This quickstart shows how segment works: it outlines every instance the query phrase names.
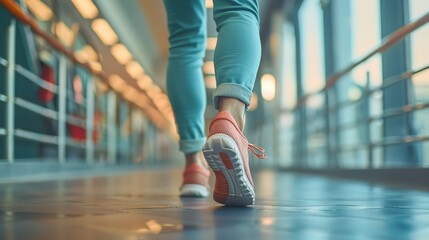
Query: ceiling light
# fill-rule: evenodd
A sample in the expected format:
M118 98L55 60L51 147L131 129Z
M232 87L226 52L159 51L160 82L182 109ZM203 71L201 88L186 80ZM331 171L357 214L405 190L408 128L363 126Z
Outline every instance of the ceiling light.
M206 8L210 9L213 8L213 0L206 0L205 2Z
M125 64L129 62L132 58L132 56L128 49L122 44L118 43L119 44L115 44L111 49L111 52L112 54L120 64Z
M132 87L130 87L123 92L123 94L124 98L128 100L129 101L133 102L134 101L136 97L138 97L139 94L137 90Z
M143 75L137 79L137 83L139 87L143 90L147 90L152 84L153 82L151 78L149 78L151 77L147 75Z
M126 83L122 78L117 75L111 75L109 78L109 83L113 89L114 89L119 92L123 91L127 88Z
M139 63L135 61L132 61L126 65L126 70L130 76L136 79L141 76L144 72L143 68L141 67Z
M28 7L31 11L36 17L39 20L43 21L47 21L51 19L53 15L53 13L52 11L46 4L39 0L26 0L25 2Z
M58 22L53 25L53 30L56 35L63 44L67 46L71 46L74 40L74 34L72 30L63 22Z
M106 20L100 18L95 20L92 23L92 28L93 30L104 44L108 46L112 45L118 41L118 37L115 32Z
M90 0L72 0L72 2L76 8L82 16L83 17L87 19L91 19L95 18L98 14L98 10L94 3Z
M102 72L102 67L101 63L94 61L90 62L89 63L90 67L94 72L98 72L98 73Z
M215 74L215 70L214 63L213 61L208 61L206 62L205 62L203 66L203 70L205 74L211 74L211 75Z
M270 101L274 99L275 97L275 77L271 74L264 74L261 79L261 90L262 96L265 100Z
M207 38L207 42L206 49L209 50L215 50L217 42L217 38L211 37L212 38Z
M85 45L83 48L78 51L77 51L75 55L77 59L83 63L90 61L97 61L98 59L98 55L94 48L89 45Z
M208 89L215 89L216 87L216 80L215 76L211 75L212 76L206 76L205 79L205 84Z
M254 111L258 106L258 95L255 93L253 93L250 100L249 110L252 111Z
M147 95L151 98L154 99L160 92L161 94L161 88L157 85L153 84L155 85L152 85L152 87L146 91Z

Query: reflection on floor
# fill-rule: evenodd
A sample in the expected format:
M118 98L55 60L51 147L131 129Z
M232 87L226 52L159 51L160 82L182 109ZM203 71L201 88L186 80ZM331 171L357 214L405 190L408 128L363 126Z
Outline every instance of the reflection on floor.
M178 189L181 179L179 169L134 171L121 175L112 175L101 177L26 183L0 183L0 239L125 239L129 240L152 239L230 239L234 237L238 239L364 239L429 239L429 193L410 190L394 189L357 182L351 182L282 172L262 171L255 174L257 201L255 206L244 208L229 208L218 205L211 199L178 199Z

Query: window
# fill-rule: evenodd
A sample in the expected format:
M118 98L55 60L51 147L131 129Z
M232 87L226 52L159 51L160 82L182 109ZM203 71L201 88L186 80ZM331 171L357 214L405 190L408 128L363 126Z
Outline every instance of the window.
M412 32L410 36L409 46L410 66L411 70L417 70L429 66L429 49L428 45L429 39L429 23ZM427 103L429 100L429 70L427 69L413 76L411 83L412 89L412 95L410 101L412 103ZM423 109L414 112L413 115L415 134L418 135L429 135L429 109ZM409 15L410 21L414 21L429 12L429 0L409 0ZM420 158L424 161L421 162L422 166L429 166L429 142L427 141L420 144L416 144Z
M325 72L324 51L323 18L322 11L319 0L305 0L300 8L298 15L300 27L301 55L301 71L304 93L310 93L315 92L323 88L325 81Z

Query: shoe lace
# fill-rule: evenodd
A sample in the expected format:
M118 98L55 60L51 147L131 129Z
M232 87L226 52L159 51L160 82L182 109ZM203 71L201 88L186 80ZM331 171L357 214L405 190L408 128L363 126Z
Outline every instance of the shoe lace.
M265 159L267 156L265 152L265 149L261 147L254 144L249 143L248 145L248 149L257 157L260 159Z

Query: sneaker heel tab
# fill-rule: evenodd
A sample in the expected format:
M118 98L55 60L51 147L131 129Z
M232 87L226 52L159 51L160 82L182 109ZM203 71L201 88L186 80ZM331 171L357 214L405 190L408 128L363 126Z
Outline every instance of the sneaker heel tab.
M221 120L225 120L231 122L234 126L238 128L237 126L238 126L235 120L229 112L225 111L221 111L214 117L209 127L209 131L210 130L212 126L216 121Z

